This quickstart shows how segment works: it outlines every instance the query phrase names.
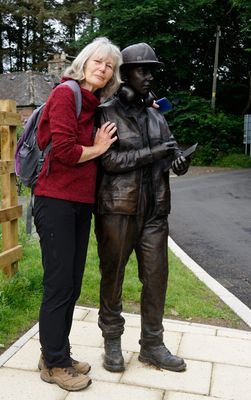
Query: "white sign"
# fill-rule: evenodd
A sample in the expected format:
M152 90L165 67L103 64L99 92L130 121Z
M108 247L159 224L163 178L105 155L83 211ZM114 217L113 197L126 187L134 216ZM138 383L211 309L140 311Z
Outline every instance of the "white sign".
M243 143L246 144L251 144L251 114L246 114L248 115L244 115L244 134Z

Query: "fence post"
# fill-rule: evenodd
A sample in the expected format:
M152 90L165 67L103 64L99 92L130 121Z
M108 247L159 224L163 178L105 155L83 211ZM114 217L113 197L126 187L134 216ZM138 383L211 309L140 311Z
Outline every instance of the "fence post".
M1 154L0 163L0 172L2 197L0 209L0 222L2 225L2 253L0 253L0 266L6 275L11 276L15 273L18 267L18 261L22 255L22 249L21 245L18 245L18 219L22 214L22 206L18 206L18 199L15 173L14 166L14 158L17 141L16 127L21 124L21 118L16 112L16 102L12 100L0 100L0 150Z

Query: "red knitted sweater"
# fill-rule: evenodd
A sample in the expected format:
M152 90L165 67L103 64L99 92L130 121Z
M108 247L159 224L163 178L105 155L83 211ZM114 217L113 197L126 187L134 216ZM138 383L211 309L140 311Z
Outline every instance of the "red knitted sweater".
M36 196L44 196L72 201L90 203L94 202L97 169L96 160L91 160L81 163L77 163L82 153L82 146L89 146L93 145L94 112L100 103L99 99L93 94L81 87L83 107L78 120L76 114L76 106L74 94L70 87L66 86L59 86L53 90L47 102L41 118L38 130L38 146L43 150L52 138L52 147L49 154L46 158L43 167L36 184L34 192Z

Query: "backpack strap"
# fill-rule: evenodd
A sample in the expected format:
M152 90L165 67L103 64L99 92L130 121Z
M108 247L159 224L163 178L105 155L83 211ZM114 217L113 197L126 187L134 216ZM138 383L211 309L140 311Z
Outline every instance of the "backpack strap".
M27 234L31 234L32 232L32 220L34 208L34 195L33 190L32 188L31 193L30 202L28 206L27 206L26 223L26 232Z
M81 112L82 106L82 95L80 87L77 81L73 80L68 80L64 82L60 85L65 85L69 86L72 90L74 94L76 103L76 108L77 118L79 118Z

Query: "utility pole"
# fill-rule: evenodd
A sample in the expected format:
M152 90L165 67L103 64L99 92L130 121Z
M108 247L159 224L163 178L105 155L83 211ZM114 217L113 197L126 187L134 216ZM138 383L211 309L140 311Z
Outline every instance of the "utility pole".
M217 24L216 37L215 51L214 64L213 78L212 91L211 107L214 113L215 110L216 92L217 75L218 67L218 63L219 45L219 40L221 35L220 26L218 25Z

